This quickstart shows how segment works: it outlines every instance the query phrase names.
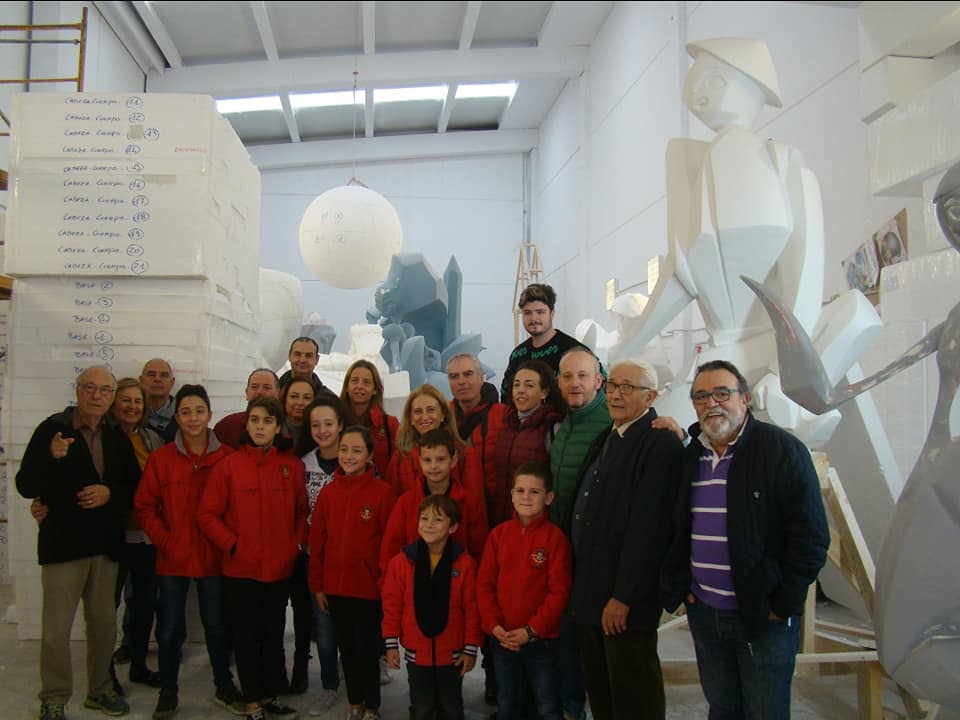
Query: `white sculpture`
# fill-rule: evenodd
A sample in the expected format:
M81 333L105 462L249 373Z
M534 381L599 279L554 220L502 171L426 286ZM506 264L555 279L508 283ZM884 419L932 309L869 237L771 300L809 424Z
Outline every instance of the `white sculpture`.
M751 130L764 105L782 106L775 70L765 42L745 38L719 38L689 43L686 48L695 61L686 78L682 99L690 111L717 135L710 143L683 138L670 140L666 154L668 230L668 252L660 278L640 316L620 318L620 341L609 350L611 360L637 353L691 302L696 301L712 341L677 375L679 383L658 405L660 412L690 418L687 389L695 365L714 359L727 359L741 367L754 387L754 405L773 422L792 431L812 446L827 440L839 421L839 412L816 417L783 395L776 372L776 349L770 325L762 306L739 276L748 276L775 290L813 338L823 357L829 357L829 375L839 380L880 331L881 325L872 307L859 293L845 296L821 314L824 260L822 207L818 183L797 149L760 137Z
M265 268L259 268L260 335L260 352L263 359L263 366L274 368L280 366L286 361L290 340L300 335L303 309L303 288L300 279L291 274Z
M396 210L383 196L358 183L331 189L315 199L304 213L299 230L300 251L306 265L315 276L329 285L340 288L363 288L383 280L389 269L392 256L402 250L402 229Z

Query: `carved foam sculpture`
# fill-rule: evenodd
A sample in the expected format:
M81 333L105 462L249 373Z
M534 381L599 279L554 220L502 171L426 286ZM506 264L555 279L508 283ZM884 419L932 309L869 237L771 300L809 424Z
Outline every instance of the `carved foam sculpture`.
M693 300L697 303L712 341L693 362L697 364L713 359L728 359L740 366L754 389L755 408L776 424L791 430L811 445L826 441L840 420L838 412L815 417L784 396L775 373L776 355L773 336L762 306L739 277L744 274L776 289L829 361L828 373L841 378L880 331L880 322L867 300L848 295L821 317L824 260L822 208L818 182L796 149L760 136L751 130L764 105L782 106L774 66L765 42L746 38L717 38L689 43L686 48L695 61L685 80L683 99L690 112L718 134L710 143L677 137L669 142L666 153L668 250L664 268L646 306L637 318L621 317L620 340L609 352L611 361L639 352ZM678 382L657 408L680 418L692 417L687 392L694 364L677 372Z
M390 265L391 256L400 251L402 244L402 230L396 210L383 196L360 184L356 183L331 189L315 199L303 214L299 230L300 251L306 265L315 276L329 285L340 288L364 288L383 279Z
M266 268L259 268L260 286L259 290L260 312L260 350L265 367L279 368L287 361L287 353L290 339L300 335L303 309L303 290L301 280L293 275Z
M960 433L951 435L950 416L960 388L960 301L951 309L946 319L891 364L861 382L836 384L829 379L822 361L798 319L768 288L749 282L766 307L776 331L781 375L787 395L814 413L828 412L936 351L940 383L934 413L925 443L897 503L877 561L875 621L880 659L888 673L915 696L930 699L955 710L960 710L960 552L960 480ZM960 164L956 165L942 178L934 197L938 220L947 239L960 252Z

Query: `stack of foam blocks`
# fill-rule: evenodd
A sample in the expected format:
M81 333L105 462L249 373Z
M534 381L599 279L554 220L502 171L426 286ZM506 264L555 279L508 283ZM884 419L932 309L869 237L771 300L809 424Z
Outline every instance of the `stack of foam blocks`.
M17 466L33 430L45 418L75 401L74 379L84 368L99 364L109 367L116 377L138 376L145 361L158 356L171 362L178 383L204 383L218 416L237 408L248 372L258 364L260 175L231 126L217 113L212 99L205 96L30 93L16 96L12 126L5 272L16 277L9 317L9 341L2 424L10 487L10 569L16 580L16 616L19 638L39 638L41 601L36 550L36 525L13 487Z

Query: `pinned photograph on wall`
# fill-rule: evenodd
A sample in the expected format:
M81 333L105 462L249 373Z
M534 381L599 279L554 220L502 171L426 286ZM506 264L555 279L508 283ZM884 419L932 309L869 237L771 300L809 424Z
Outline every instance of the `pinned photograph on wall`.
M875 246L871 240L858 246L855 251L841 262L848 287L852 289L858 289L876 305L878 298L878 285L880 270L880 266Z
M907 248L907 238L906 209L904 208L872 235L877 255L881 268L905 261L908 257Z

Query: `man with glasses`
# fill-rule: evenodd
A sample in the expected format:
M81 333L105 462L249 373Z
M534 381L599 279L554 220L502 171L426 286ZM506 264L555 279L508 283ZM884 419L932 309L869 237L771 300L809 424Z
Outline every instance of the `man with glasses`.
M133 447L121 429L104 423L116 391L115 377L104 367L91 367L80 374L75 382L77 404L44 420L34 432L25 451L16 480L17 491L25 498L39 498L50 510L39 528L38 550L43 594L42 620L40 720L64 718L64 707L73 692L69 637L78 604L82 598L86 623L88 693L83 705L112 716L127 714L129 706L113 689L109 669L117 631L114 598L118 557L124 542L123 513L130 508L140 472Z
M750 412L750 392L743 374L729 361L712 361L697 368L691 395L700 422L691 428L692 441L685 453L677 515L677 533L664 567L665 606L672 612L683 600L695 646L701 684L713 718L785 719L790 717L790 689L799 643L800 616L808 589L825 563L829 534L818 479L808 450L799 440L776 426L756 420Z
M621 718L661 720L665 717L665 697L657 649L657 632L661 611L658 587L662 561L672 537L672 519L683 444L673 430L652 427L657 414L652 405L658 395L656 371L648 364L638 360L622 360L611 369L605 389L607 407L612 423L598 435L589 448L574 500L570 533L575 559L574 582L569 611L577 625L587 693L595 720ZM599 385L595 377L589 386L595 392Z

